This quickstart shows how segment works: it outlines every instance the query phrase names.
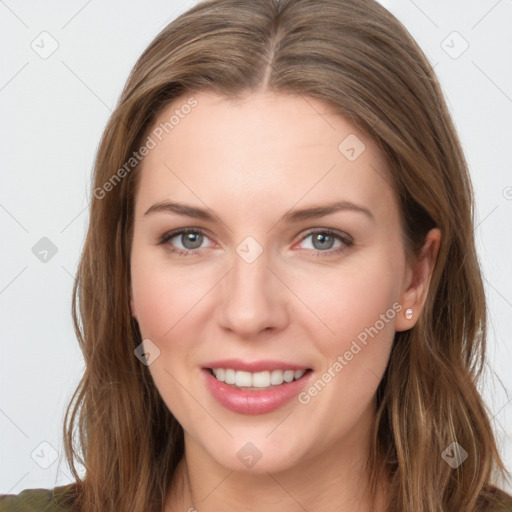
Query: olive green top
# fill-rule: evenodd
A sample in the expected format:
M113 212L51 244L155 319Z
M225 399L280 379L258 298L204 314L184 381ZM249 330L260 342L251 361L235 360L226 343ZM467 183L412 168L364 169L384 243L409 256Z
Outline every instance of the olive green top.
M72 508L65 504L65 497L71 497L74 493L74 483L62 486L58 486L51 490L39 488L35 489L27 489L16 495L11 494L5 495L0 494L0 512L71 512Z
M22 491L17 495L10 494L6 495L0 494L0 512L74 512L70 505L75 491L75 483L57 487L51 490L38 488L36 489L29 489ZM489 494L485 493L487 497L482 496L484 503L494 502L489 508L481 507L490 512L512 512L512 498L505 493L494 488ZM489 500L490 496L494 496L494 500Z

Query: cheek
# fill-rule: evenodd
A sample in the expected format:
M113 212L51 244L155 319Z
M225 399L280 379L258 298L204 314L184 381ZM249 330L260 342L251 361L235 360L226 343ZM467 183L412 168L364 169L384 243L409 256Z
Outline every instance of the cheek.
M331 413L340 423L352 421L346 415L348 410L357 417L371 402L388 363L395 333L395 323L401 309L399 302L401 269L400 256L384 246L352 260L347 260L335 270L331 269L323 275L317 273L299 281L301 285L298 294L317 316L308 315L308 324L314 332L313 338L317 350L322 356L322 367L319 372L320 383L312 391L313 395L325 385L326 390L321 392L323 398L316 403L315 407L328 407L334 403L339 406Z
M187 277L186 271L171 270L164 257L156 251L146 251L142 248L135 247L132 253L131 273L132 283L132 297L142 338L151 340L159 349L159 355L149 367L152 378L165 404L183 426L192 429L194 424L206 421L185 390L188 381L197 369L192 365L190 353L190 322L193 312L192 308L204 294L203 286L194 285Z
M199 303L211 286L205 275L201 276L187 267L173 268L166 259L163 248L161 253L153 249L149 251L135 249L132 254L131 274L133 306L143 337L163 341L171 337L181 322L189 313L195 304ZM190 275L195 275L192 280Z
M382 266L365 265L360 268L354 266L332 273L322 286L318 287L318 279L308 296L306 283L301 287L304 300L325 324L315 328L314 342L322 362L317 378L301 397L302 403L308 403L311 415L317 419L327 438L337 437L351 429L372 406L376 391L387 366L395 334L395 322L401 308L398 299L397 275L391 266L384 272ZM318 319L311 318L309 325L315 321L319 325ZM325 422L325 417L330 417L329 422Z
M322 338L326 340L328 346L342 348L348 342L359 337L364 339L364 332L376 325L380 336L392 339L397 312L401 307L398 301L400 294L400 267L395 256L377 250L363 258L359 258L344 262L336 269L309 274L297 281L297 295L301 297L318 319L323 322ZM314 315L308 315L311 319Z

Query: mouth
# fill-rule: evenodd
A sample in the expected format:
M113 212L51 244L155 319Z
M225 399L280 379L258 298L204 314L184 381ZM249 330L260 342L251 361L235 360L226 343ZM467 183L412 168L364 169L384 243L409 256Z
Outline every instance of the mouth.
M313 369L276 369L252 372L230 368L204 368L218 381L224 383L234 389L246 391L262 391L269 390L303 379L306 374L310 373Z
M310 368L277 361L268 361L246 362L231 359L209 363L202 368L204 382L212 397L223 407L233 412L246 415L257 415L270 413L292 402L308 385L314 376L314 371Z
M204 377L204 383L213 398L223 407L234 412L247 415L255 415L269 413L281 408L293 401L313 379L315 374L314 370L310 367L281 360L263 360L247 361L237 358L227 359L205 362L201 369Z

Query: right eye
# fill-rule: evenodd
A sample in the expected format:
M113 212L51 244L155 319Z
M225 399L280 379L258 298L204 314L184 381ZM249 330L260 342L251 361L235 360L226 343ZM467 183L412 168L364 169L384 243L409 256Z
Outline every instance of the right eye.
M205 232L196 228L184 228L176 230L167 233L162 236L159 242L159 245L166 245L168 249L171 253L175 253L181 256L190 256L198 253L198 251L207 237ZM176 242L172 242L175 238L183 247L176 247Z

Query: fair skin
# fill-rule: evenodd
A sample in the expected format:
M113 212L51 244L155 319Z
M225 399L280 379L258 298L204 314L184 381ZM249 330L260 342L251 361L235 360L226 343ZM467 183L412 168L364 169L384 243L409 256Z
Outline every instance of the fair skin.
M134 233L131 258L131 307L144 339L150 339L161 353L148 368L163 400L181 424L185 434L185 452L167 496L164 511L186 511L193 507L202 512L229 510L368 512L371 508L365 493L368 477L364 467L375 417L375 394L387 364L395 332L413 328L423 306L440 241L439 229L429 232L422 255L414 262L407 262L400 227L400 214L386 162L371 139L317 99L271 93L254 93L234 102L211 93L202 92L193 95L199 104L144 158L135 204ZM248 362L271 358L311 368L306 391L331 368L331 381L305 404L295 398L272 412L249 415L229 410L219 403L205 386L202 369L206 361L236 357ZM371 212L344 209L321 217L290 222L280 219L287 212L345 200ZM213 212L217 222L161 211L144 214L154 204L170 200ZM378 325L378 332L333 376L332 367L366 328ZM350 133L365 144L365 150L351 162L337 147ZM250 264L236 250L248 235L257 241L262 253ZM251 468L244 465L236 454L250 441L262 456ZM189 98L180 98L162 112L154 125L164 122ZM159 244L164 234L185 227L196 228L196 237L174 236ZM327 228L345 238L321 239L310 232L324 233ZM383 510L384 491L380 489L376 510ZM413 308L413 319L406 319L405 309ZM187 257L172 250L190 252Z

